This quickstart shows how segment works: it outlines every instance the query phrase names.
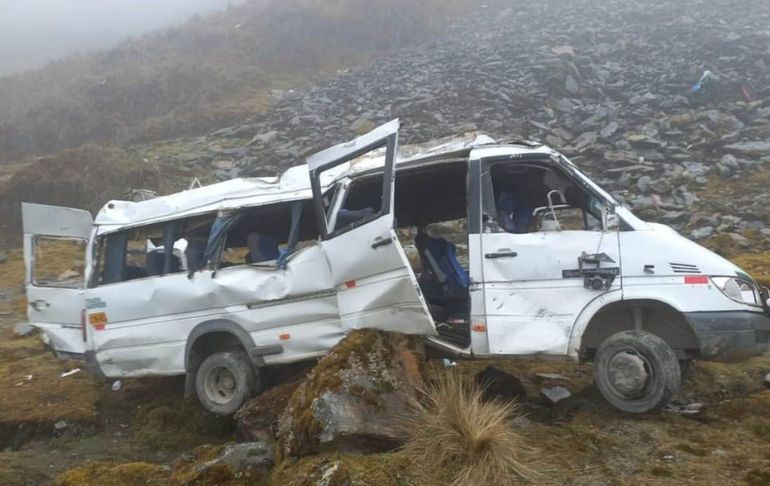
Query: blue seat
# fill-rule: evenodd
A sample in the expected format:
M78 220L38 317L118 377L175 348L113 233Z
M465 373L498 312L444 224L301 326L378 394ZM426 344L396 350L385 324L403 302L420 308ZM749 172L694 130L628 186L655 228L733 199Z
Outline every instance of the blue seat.
M450 293L455 290L467 291L470 284L470 278L468 273L458 261L455 245L443 238L432 237L423 232L419 232L415 239L415 244L420 254L423 270L423 275L427 273L430 278L440 283Z

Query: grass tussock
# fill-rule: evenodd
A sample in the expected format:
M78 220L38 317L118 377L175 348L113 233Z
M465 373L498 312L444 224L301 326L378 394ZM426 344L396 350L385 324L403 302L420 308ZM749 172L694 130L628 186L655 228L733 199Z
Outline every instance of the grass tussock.
M444 373L423 389L424 400L416 406L405 419L404 426L405 441L404 452L430 476L449 474L448 481L455 486L474 484L493 484L500 485L542 481L542 474L526 464L526 458L531 452L511 422L519 413L517 405L512 402L484 401L482 389L455 373Z

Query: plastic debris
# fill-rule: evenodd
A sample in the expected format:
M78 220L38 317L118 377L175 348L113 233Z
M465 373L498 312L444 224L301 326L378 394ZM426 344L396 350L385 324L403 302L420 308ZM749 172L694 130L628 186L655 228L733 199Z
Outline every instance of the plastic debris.
M699 92L711 82L714 81L718 81L719 77L709 70L706 70L698 81L692 86L691 91L695 93Z
M81 371L81 369L80 368L76 368L69 371L65 372L60 375L61 378L67 377L75 374Z
M443 364L445 368L450 368L457 367L458 365L456 361L453 361L446 358L443 359Z
M544 379L557 380L563 380L567 381L570 379L558 373L537 373L536 376Z
M122 382L119 380L117 380L113 382L111 388L113 392L115 392L119 391L122 387Z

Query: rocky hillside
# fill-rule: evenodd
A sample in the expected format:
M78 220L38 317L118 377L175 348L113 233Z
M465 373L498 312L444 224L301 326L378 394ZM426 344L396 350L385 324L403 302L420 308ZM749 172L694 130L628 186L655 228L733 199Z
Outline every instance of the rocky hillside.
M727 246L749 247L770 233L766 188L770 158L770 50L770 12L762 0L695 0L671 6L670 2L618 0L600 3L592 0L565 2L547 0L533 4L490 4L466 16L455 18L441 35L397 51L365 67L346 70L328 80L303 89L274 91L272 107L240 123L214 131L205 137L179 139L131 149L142 158L188 171L208 172L217 180L250 175L273 174L298 163L310 152L351 137L391 118L401 117L403 143L421 142L446 134L479 129L501 138L526 138L540 140L564 152L643 217L671 225L700 240L729 232Z
M335 72L339 68L369 59L424 38L442 27L446 17L462 11L474 2L423 0L416 2L401 0L373 1L365 0L341 0L333 2L314 0L251 0L219 14L194 19L186 25L131 40L107 52L73 58L55 63L44 69L17 76L0 79L0 165L29 154L46 153L90 143L148 141L186 134L200 134L214 126L241 119L270 105L269 90L303 84Z

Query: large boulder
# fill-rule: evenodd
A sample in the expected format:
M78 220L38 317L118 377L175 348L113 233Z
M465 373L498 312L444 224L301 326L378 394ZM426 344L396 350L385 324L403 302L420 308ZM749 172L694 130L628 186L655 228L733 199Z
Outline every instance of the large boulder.
M299 457L330 449L346 452L377 452L392 449L398 446L401 435L398 422L409 404L417 398L417 391L422 382L420 371L424 361L424 348L420 337L366 329L353 331L324 357L296 390L278 422L278 453L280 457Z
M260 441L273 442L275 435L279 418L288 405L294 392L301 385L301 380L295 380L271 388L246 403L234 416L239 434L247 441Z

